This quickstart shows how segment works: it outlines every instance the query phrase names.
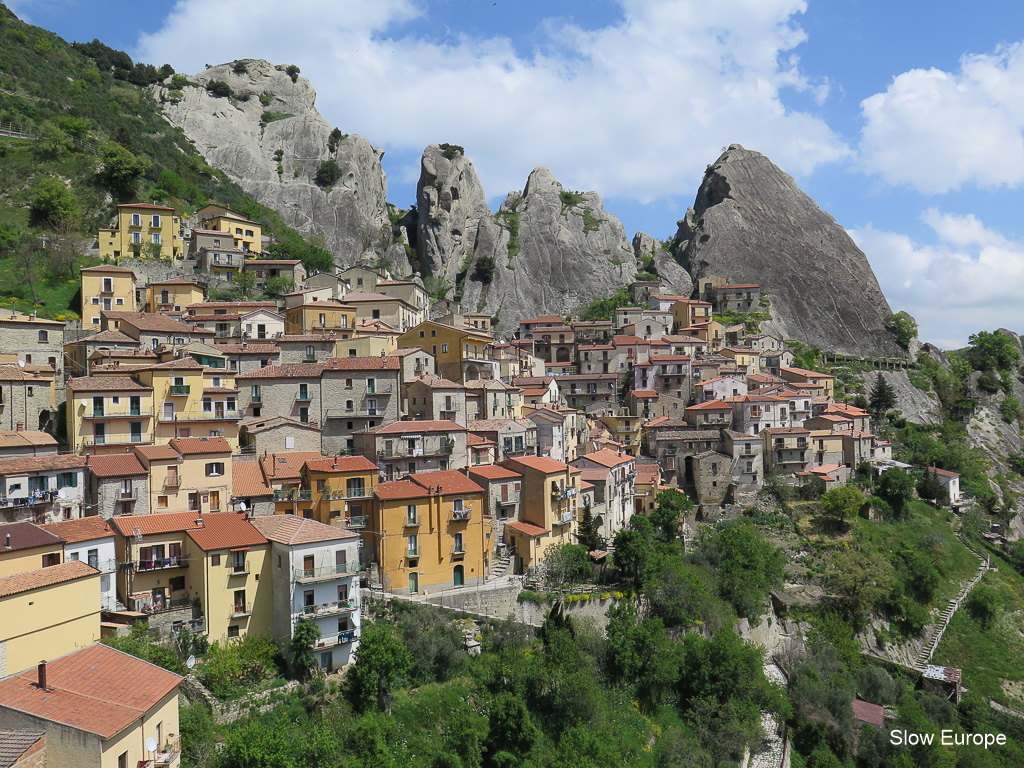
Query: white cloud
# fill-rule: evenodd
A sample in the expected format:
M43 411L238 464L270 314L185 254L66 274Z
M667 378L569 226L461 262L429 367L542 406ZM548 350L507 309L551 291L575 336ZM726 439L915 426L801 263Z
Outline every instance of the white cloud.
M958 72L951 73L936 69L914 69L897 76L887 90L865 99L861 104L864 122L859 150L866 170L880 175L891 184L908 185L928 194L944 193L970 183L979 187L1019 187L1024 181L1024 44L1016 43L982 55L966 55L960 59Z
M464 145L491 197L521 186L534 165L548 165L564 184L647 201L671 194L690 196L706 164L714 160L723 145L736 142L765 153L790 172L802 174L851 154L845 144L815 115L787 110L782 93L789 87L825 99L829 82L806 77L792 52L806 37L793 18L805 11L806 0L620 0L622 17L594 30L560 20L536 20L533 50L524 55L507 37L463 35L456 30L441 40L421 32L431 6L424 0L351 0L342 7L326 0L295 0L286 4L268 0L179 0L160 31L141 38L137 55L143 61L170 62L180 71L199 71L203 64L258 57L299 65L319 92L318 105L327 119L388 149L418 154L428 142L443 141Z
M869 258L885 294L894 310L906 310L918 320L921 338L948 348L964 346L970 333L1004 327L1019 331L1024 328L1024 305L1020 300L1020 287L1024 278L1024 241L1014 241L987 227L973 215L955 215L928 208L921 217L936 237L930 245L916 242L906 235L866 227L848 232Z

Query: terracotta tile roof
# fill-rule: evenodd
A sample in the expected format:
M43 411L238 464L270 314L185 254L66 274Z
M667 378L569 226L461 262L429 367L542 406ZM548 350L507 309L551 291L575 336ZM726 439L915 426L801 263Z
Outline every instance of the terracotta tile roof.
M293 266L302 262L300 260L280 259L246 259L244 264L257 266L262 264L277 265L286 265Z
M637 398L659 398L659 393L654 390L632 390L632 394Z
M688 411L723 410L727 410L731 411L731 405L722 400L711 400L703 403L687 406L685 410Z
M98 570L80 560L72 561L35 570L0 578L0 598L74 580L80 578L100 575Z
M398 358L391 356L377 357L362 357L330 358L324 361L324 370L400 370L401 362Z
M0 730L0 768L11 768L20 762L23 756L45 737L45 731L39 730ZM27 761L22 765L28 765ZM46 747L41 745L42 750Z
M228 512L224 513L202 515L203 526L190 528L185 532L199 547L206 551L241 547L256 546L267 543L266 539L242 514Z
M535 389L529 388L527 389L523 389L522 393L524 397L542 397L548 394L550 390L544 389Z
M200 328L192 324L183 323L166 314L160 313L145 313L114 311L101 311L102 317L123 322L142 331L214 335L214 331Z
M273 309L277 308L276 302L270 301L234 301L232 302L199 302L190 304L186 306L186 310L203 309L237 309L241 308L250 309L256 309L260 308ZM203 317L219 317L219 315L205 315L204 313Z
M192 356L185 356L183 357L174 359L148 366L146 370L201 370L205 368L202 364L198 363ZM222 373L228 373L222 369Z
M170 279L149 283L149 286L166 285L183 285L192 286L201 290L202 286L194 280L183 278L172 278Z
M179 454L169 445L156 445L152 446L138 446L134 448L135 453L144 459L148 462L167 460L178 460Z
M102 478L135 476L148 474L146 469L139 460L136 454L132 453L113 454L90 456L87 465L94 476Z
M400 480L398 481L379 483L374 494L378 499L385 500L391 500L419 498L427 495L427 490L418 485L407 480Z
M376 434L414 434L424 432L467 432L467 428L449 420L434 420L430 421L403 421L395 422L375 430Z
M275 344L264 344L243 343L239 344L210 344L217 350L226 354L279 354L280 348Z
M452 390L465 389L466 386L450 380L434 375L430 374L414 378L408 383L413 384L419 384L434 389L441 389Z
M409 477L410 481L425 490L433 488L444 495L468 493L481 493L485 490L460 472L453 470L438 471L414 474Z
M47 433L33 430L0 430L0 448L8 448L23 447L56 446L57 442L55 438Z
M271 495L272 490L265 480L259 462L251 461L232 461L232 495L239 498L247 498Z
M649 341L636 336L622 335L617 335L613 337L613 346L619 346L645 344L649 344Z
M109 329L80 339L69 343L75 345L83 345L95 343L120 343L131 344L138 346L140 342L117 330Z
M75 378L67 381L67 388L73 391L152 391L151 387L143 386L127 376L92 376Z
M795 367L783 367L780 371L804 377L808 377L832 379L834 376Z
M187 438L174 438L169 441L169 445L184 456L193 455L201 455L223 453L231 453L231 446L224 437L189 437Z
M37 672L34 668L0 681L0 705L109 739L140 720L162 700L176 689L182 678L166 670L100 643L96 643L47 663L47 690L40 689L37 684Z
M115 273L124 274L134 274L132 270L114 265L97 265L80 269L79 272Z
M483 466L475 466L467 468L467 473L489 480L512 479L521 479L523 475L508 468L496 465L487 465Z
M311 471L322 472L342 472L365 471L377 472L378 468L375 464L363 456L336 456L310 460L305 461L306 468Z
M843 403L834 403L827 408L824 412L825 414L836 413L843 414L854 417L869 417L868 411L862 409L854 406Z
M196 523L199 513L194 511L161 513L113 516L109 521L116 532L125 537L132 536L137 528L140 535L162 534L185 531L196 527ZM217 513L221 514L233 514L231 513Z
M559 323L563 321L558 315L547 314L549 315L541 315L535 318L520 319L519 325L545 323L552 323L550 322Z
M114 534L107 521L97 515L72 520L60 521L40 526L45 530L62 538L66 543L70 544L110 537L112 538Z
M606 468L583 468L581 474L581 478L586 481L591 483L598 482L605 482L608 478L609 468L605 467Z
M530 537L536 537L548 533L549 530L524 521L508 521L503 526L524 534Z
M335 341L336 337L334 333L328 333L324 334L306 334L284 335L275 339L279 345L290 342L302 343L313 342L330 343Z
M324 368L324 364L320 363L290 363L292 364L271 365L236 376L236 380L242 380L276 378L312 378L319 379Z
M809 434L810 430L800 427L772 427L765 430L763 430L769 434Z
M514 469L521 466L548 474L559 472L563 473L571 469L567 464L548 457L530 456L525 456L508 459L500 464Z
M24 521L11 523L0 523L0 554L43 546L50 546L63 543L61 538L29 522ZM7 544L7 535L11 536L10 545Z
M685 421L671 417L664 416L653 420L644 425L647 429L670 428L684 428L689 425Z
M926 471L932 473L941 477L952 478L959 477L960 474L946 470L933 467L929 467Z
M870 703L857 699L853 699L852 706L853 714L855 720L875 726L879 728L884 728L884 707Z
M606 449L580 456L579 460L586 459L607 467L614 467L634 461L636 458L626 454L622 454Z
M287 545L305 544L357 538L358 534L339 527L328 525L309 519L289 514L257 517L250 522L268 540Z
M301 476L301 470L307 461L320 459L323 455L319 452L303 451L291 451L289 452L272 453L261 455L259 461L263 469L264 475L268 483L298 480Z
M49 454L40 456L24 457L0 458L0 476L6 476L16 474L43 472L58 470L65 470L80 469L86 466L85 456Z
M481 436L470 432L467 436L467 446L475 447L491 445L495 445L496 443Z

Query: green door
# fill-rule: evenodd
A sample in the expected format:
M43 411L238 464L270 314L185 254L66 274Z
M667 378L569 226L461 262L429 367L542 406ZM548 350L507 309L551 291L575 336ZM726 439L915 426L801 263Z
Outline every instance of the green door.
M418 574L415 572L410 572L409 577L409 592L414 593L418 592Z
M464 566L460 564L455 566L453 576L454 586L457 587L463 586L464 582Z

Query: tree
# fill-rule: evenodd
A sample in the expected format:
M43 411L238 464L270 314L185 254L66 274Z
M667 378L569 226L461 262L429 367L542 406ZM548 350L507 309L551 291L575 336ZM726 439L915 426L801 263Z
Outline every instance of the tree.
M918 330L918 326L913 317L904 311L891 315L890 320L894 328L897 343L905 349L909 348L911 340L917 338Z
M894 468L885 471L880 475L875 492L889 505L897 519L903 519L907 513L907 506L913 495L915 483L913 477L900 469Z
M303 618L295 626L289 646L292 667L300 678L308 678L310 671L318 665L311 649L321 635L320 627L312 620Z
M328 138L328 146L329 150L332 154L337 151L338 144L344 139L344 135L336 126L331 132Z
M584 547L588 552L603 549L604 542L600 535L599 526L592 513L592 507L588 497L585 497L579 523L577 529L577 539L580 545Z
M969 348L967 352L967 358L975 370L983 371L988 370L1010 370L1018 364L1020 358L1020 354L1014 339L1007 335L997 332L982 331L969 337Z
M966 606L969 613L985 631L991 627L998 613L998 599L994 590L988 586L983 584L976 587L971 593L967 601Z
M618 531L614 540L614 566L627 578L631 580L636 587L640 587L654 552L653 545L653 528L650 520L642 515L634 515L631 519L628 528Z
M487 740L487 748L492 760L500 753L509 753L520 758L528 752L539 739L541 734L532 719L524 701L511 693L505 692L498 695L488 708L489 730Z
M707 551L711 561L717 565L719 577L719 594L733 605L739 615L754 621L760 617L770 590L781 585L784 572L785 558L781 551L768 542L754 525L747 521L726 527L716 533L706 528L701 531L701 547Z
M897 581L895 571L887 559L880 554L854 550L846 550L835 555L825 581L827 587L841 596L846 604L851 619L858 622L883 601L892 591Z
M264 291L268 296L276 297L280 297L292 292L295 288L294 282L289 278L282 276L272 277L267 279L265 284Z
M1003 401L1000 405L1000 414L1004 421L1010 423L1019 418L1021 411L1021 405L1019 399L1010 395L1006 395Z
M37 184L31 205L31 213L34 222L47 227L57 227L66 223L74 225L81 216L79 205L76 196L64 183L52 178L44 178Z
M253 272L243 270L234 274L232 281L232 285L237 288L243 297L249 296L255 287L256 278Z
M490 255L486 254L477 258L474 270L474 279L485 284L491 284L495 270L495 263L494 258Z
M869 401L870 409L876 417L880 417L895 407L897 402L896 394L893 388L880 373L876 373L876 379L869 396Z
M390 629L379 625L364 628L356 654L356 661L349 674L347 681L350 695L357 706L365 706L370 699L374 699L379 710L390 712L391 691L400 679L409 673L413 665L412 655Z
M658 493L655 499L655 508L649 516L654 527L665 541L671 542L677 537L680 525L680 520L685 514L693 509L693 502L683 493L675 489L669 489Z
M151 164L147 158L136 156L118 143L108 141L101 146L100 151L102 162L98 177L101 182L119 199L131 197L135 192L139 178L149 171Z
M82 256L88 245L86 238L79 235L74 224L65 220L55 227L52 234L47 236L46 243L48 254L48 267L54 274L71 279L75 279L74 265Z
M329 158L320 163L314 177L314 182L322 188L332 186L342 177L342 171L339 165L333 158Z
M916 486L918 495L922 500L938 503L948 499L948 493L945 486L933 469L926 469L923 475L918 481Z
M582 545L574 544L554 544L547 548L543 564L545 585L549 588L558 588L565 584L579 583L588 579L592 574L588 551Z
M827 491L823 496L821 500L827 514L836 520L839 525L844 524L847 520L856 516L864 502L864 496L858 489L851 485L847 485Z
M232 94L232 90L226 82L218 80L210 80L205 87L208 92L217 97L230 97Z
M298 66L294 65L288 65L285 70L290 77L293 83L297 82L298 76L301 70Z
M28 285L32 295L33 304L38 304L38 297L34 286L38 278L40 261L43 253L43 247L39 237L25 234L20 239L16 246L10 252L16 271L25 281Z

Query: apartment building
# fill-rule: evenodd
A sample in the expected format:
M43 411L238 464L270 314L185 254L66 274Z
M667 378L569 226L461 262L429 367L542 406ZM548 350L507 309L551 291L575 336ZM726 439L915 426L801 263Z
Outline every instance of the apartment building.
M390 481L408 475L458 469L468 466L468 429L451 421L398 421L385 426L371 427L354 434L355 451L382 466L386 479Z
M112 311L135 312L137 308L136 287L136 276L132 270L114 265L100 265L80 269L80 284L82 328L101 330L102 313Z
M401 417L401 359L393 356L332 358L324 361L321 379L321 421L323 431L322 444L324 452L331 453L361 451L356 444L355 434L362 430L373 430L380 426L396 421Z
M96 515L105 520L115 515L146 514L150 513L149 472L135 452L88 455L86 465L85 496L86 508L91 515Z
M62 454L14 458L0 458L0 519L6 522L26 521L40 524L81 517L83 513L84 471L87 457L75 455Z
M78 451L90 454L123 453L128 447L153 443L156 430L153 387L142 384L130 377L104 374L71 379L67 383L66 415L68 443Z
M81 518L51 523L40 527L64 540L63 562L70 563L78 561L83 562L100 573L100 602L102 611L117 611L116 576L117 567L114 532L101 516L90 516Z

